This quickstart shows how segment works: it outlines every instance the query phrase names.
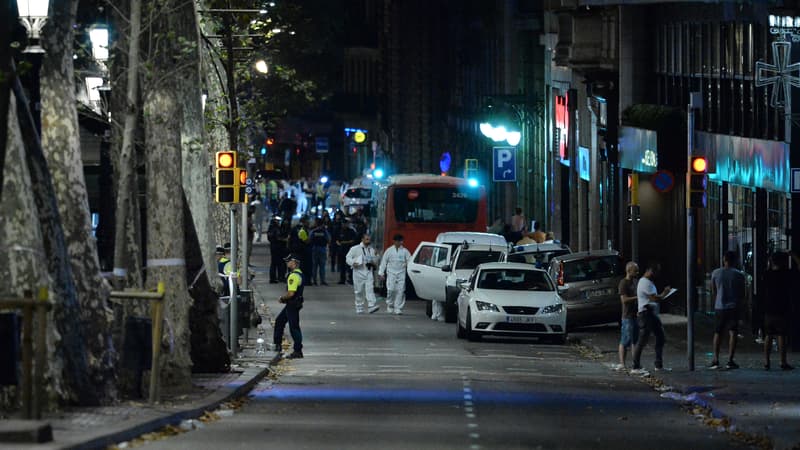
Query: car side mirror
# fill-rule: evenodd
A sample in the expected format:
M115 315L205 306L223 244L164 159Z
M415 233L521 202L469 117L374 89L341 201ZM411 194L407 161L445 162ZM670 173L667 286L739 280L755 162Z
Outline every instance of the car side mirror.
M451 265L447 264L441 267L442 271L446 272L450 272L451 270Z
M457 280L459 281L458 285L459 285L461 289L466 290L470 290L470 284L468 281L464 280Z
M557 290L559 294L563 294L567 292L569 289L569 285L562 285L564 286L559 286L558 285Z

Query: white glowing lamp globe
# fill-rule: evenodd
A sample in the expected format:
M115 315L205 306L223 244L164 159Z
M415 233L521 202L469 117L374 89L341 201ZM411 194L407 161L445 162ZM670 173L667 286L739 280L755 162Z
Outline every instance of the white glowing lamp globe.
M505 127L503 126L499 126L494 128L492 133L491 138L494 142L501 142L505 140L506 140L507 132Z
M479 128L482 134L487 137L491 137L492 135L493 128L490 123L482 122L484 123L480 123Z
M49 0L17 0L18 13L20 17L45 18L48 16L49 4Z
M521 138L521 133L518 131L509 131L506 135L506 140L509 145L514 146L515 146L520 142Z

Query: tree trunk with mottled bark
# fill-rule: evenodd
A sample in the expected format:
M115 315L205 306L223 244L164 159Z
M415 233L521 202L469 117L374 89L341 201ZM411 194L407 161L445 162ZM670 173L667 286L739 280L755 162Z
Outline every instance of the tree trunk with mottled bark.
M165 387L181 390L190 388L191 369L189 313L191 298L187 292L184 235L184 204L180 179L182 168L182 117L180 84L175 76L176 64L182 64L180 43L170 34L176 18L176 13L167 14L162 12L175 10L175 1L167 0L161 6L165 8L160 14L154 14L151 26L150 46L148 56L152 69L143 86L144 97L146 193L147 203L147 275L146 286L155 287L159 281L166 284L165 305L165 334L161 344L166 348L159 363L160 377Z
M92 234L91 220L81 154L73 62L74 29L78 0L54 2L50 9L50 17L40 39L45 52L41 73L41 98L42 146L49 165L67 243L77 295L81 306L81 315L90 370L90 382L96 390L99 398L109 402L116 397L114 365L116 353L111 342L111 311L107 304L110 287L102 277L98 258L96 242Z
M199 50L200 40L195 3L186 2L176 13L173 28L178 36L186 39L183 54L187 64L182 66L176 77L180 85L183 116L182 139L182 178L185 196L188 208L184 217L187 270L187 281L193 302L190 314L191 340L191 353L194 372L212 372L227 371L230 362L219 325L217 296L210 281L218 278L214 250L216 246L213 238L211 216L212 195L209 168L213 161L212 154L204 146L204 119L201 101L202 90L200 72L202 61Z
M6 280L0 287L0 297L22 297L26 291L34 291L41 286L51 286L53 281L48 272L42 234L38 226L31 225L40 223L38 211L35 207L34 195L29 187L29 172L25 156L25 151L16 109L16 99L12 93L8 110L6 133L7 160L14 163L5 165L2 178L4 186L2 199L0 199L0 234L0 279ZM55 355L55 348L60 346L60 336L55 326L48 326L47 341L52 344L43 349L35 348L36 352L42 351L48 353L48 366L45 373L46 409L55 401L68 396L62 375L64 361ZM14 387L0 388L0 410L17 410L20 406L19 391ZM52 324L53 316L52 311L47 320Z

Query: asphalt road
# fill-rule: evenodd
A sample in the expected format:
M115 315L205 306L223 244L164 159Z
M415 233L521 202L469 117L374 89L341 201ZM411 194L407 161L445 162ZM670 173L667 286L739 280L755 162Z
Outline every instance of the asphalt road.
M235 413L200 429L147 445L154 449L270 449L513 449L646 448L651 449L738 448L728 435L703 425L673 401L659 398L658 393L638 379L611 371L605 366L582 355L574 346L542 344L535 341L489 340L473 343L455 338L455 325L430 321L424 314L424 302L410 301L403 316L388 315L384 309L372 315L354 315L351 287L333 284L328 287L308 287L301 322L305 340L305 359L281 362L278 380L262 382L250 395L250 401ZM282 285L267 285L265 298L278 298ZM269 303L273 315L279 311L277 302Z

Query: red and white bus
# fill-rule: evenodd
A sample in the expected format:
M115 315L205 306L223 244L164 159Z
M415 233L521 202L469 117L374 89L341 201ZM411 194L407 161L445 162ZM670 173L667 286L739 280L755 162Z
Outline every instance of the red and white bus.
M402 174L392 176L382 183L375 194L374 205L371 216L372 237L375 248L382 252L392 244L392 237L398 233L404 235L404 246L412 253L421 241L434 241L439 233L451 231L476 231L485 232L487 228L487 199L485 189L481 186L471 186L466 179L432 174Z

